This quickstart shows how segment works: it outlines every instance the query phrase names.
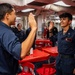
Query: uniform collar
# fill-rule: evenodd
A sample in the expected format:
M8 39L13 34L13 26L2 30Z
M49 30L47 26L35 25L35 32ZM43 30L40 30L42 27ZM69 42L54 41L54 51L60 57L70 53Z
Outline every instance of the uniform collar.
M10 27L1 21L0 22L0 26L3 26L9 29L11 29L11 27Z
M72 28L70 26L68 30L65 34L69 34L71 32ZM63 35L63 31L62 29L62 33Z

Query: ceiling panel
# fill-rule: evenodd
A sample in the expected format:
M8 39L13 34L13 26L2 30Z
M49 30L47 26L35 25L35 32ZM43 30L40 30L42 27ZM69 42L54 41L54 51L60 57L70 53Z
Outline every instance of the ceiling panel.
M67 4L73 6L75 6L75 0L34 0L30 3L28 4L34 4L36 2L45 3L46 4L50 4L54 3L58 1L62 1Z
M73 0L62 0L65 3L72 6L71 7L61 7L61 6L55 6L55 8L52 7L52 8L45 8L41 6L45 6L46 5L54 3L61 0L29 0L30 2L26 5L27 2L26 1L28 1L28 0L0 0L0 3L5 3L6 2L6 3L9 3L15 6L15 8L17 12L22 13L20 11L28 8L32 8L36 10L38 14L38 12L41 13L43 11L46 12L48 11L51 12L51 11L60 13L60 12L70 12L70 13L75 14L75 0L73 1ZM57 7L58 9L63 8L62 10L57 11ZM23 16L25 13L23 13ZM40 11L37 10L40 10ZM53 9L52 8L53 8Z

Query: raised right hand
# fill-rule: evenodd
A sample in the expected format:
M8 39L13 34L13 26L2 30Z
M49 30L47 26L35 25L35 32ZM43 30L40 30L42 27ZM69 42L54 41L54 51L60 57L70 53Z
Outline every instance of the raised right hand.
M49 30L51 30L53 28L52 25L49 25Z
M33 29L37 29L37 26L35 18L33 14L31 13L30 13L28 18L29 24L32 30Z
M52 22L50 22L49 29L50 30L54 27L54 23Z

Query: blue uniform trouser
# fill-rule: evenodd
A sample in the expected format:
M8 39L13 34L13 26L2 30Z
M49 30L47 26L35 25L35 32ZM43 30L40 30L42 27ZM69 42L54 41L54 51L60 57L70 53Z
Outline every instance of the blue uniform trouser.
M75 59L73 58L61 58L59 55L56 60L56 75L74 75L73 72L75 65L74 67L75 63Z
M15 74L14 74L2 73L0 71L0 75L17 75Z

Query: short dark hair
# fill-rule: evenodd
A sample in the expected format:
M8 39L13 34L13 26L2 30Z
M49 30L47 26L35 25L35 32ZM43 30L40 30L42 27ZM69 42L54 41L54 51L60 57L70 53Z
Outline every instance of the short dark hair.
M18 23L17 26L18 27L21 23Z
M50 20L48 23L48 28L50 24Z
M72 15L69 13L66 12L64 13L60 15L59 14L59 18L66 18L66 17L70 20L72 20Z
M10 4L6 3L2 3L1 5L0 3L0 19L1 21L4 17L6 13L11 13L13 10L13 6Z
M54 25L54 22L53 21L49 21L48 23L48 27L49 27L51 22L53 22Z

